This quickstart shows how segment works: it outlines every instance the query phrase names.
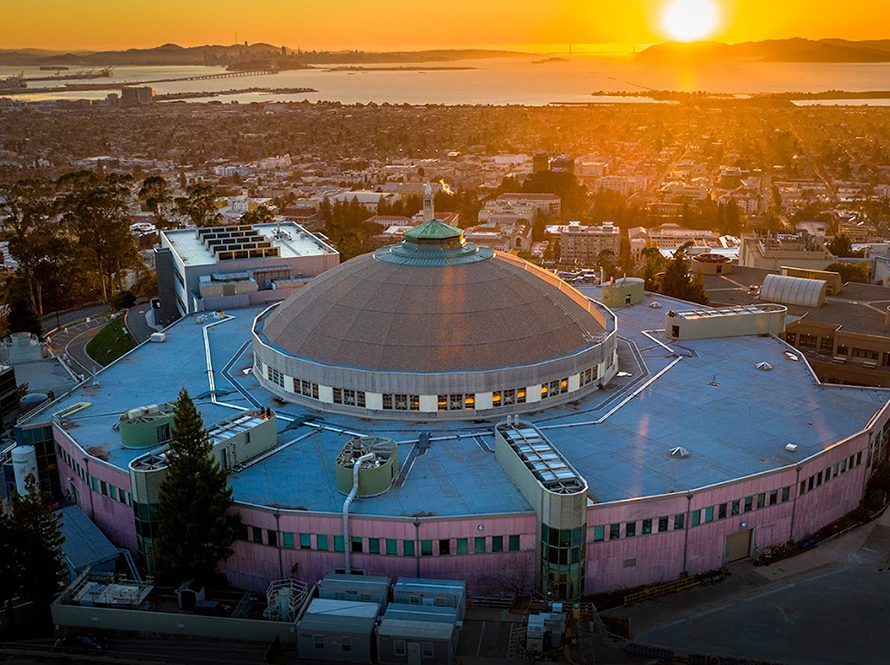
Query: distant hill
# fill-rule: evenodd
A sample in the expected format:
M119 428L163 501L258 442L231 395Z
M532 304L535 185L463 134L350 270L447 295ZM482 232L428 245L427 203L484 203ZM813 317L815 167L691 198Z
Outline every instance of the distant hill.
M651 46L635 56L640 61L663 62L739 60L770 62L854 63L890 62L890 40L851 41L839 39L810 40L795 38L783 40L771 40L733 44L714 42L699 42L687 43L669 42Z
M447 62L459 60L525 55L517 52L479 49L431 50L411 52L313 51L296 51L263 43L246 45L209 45L193 47L184 47L174 44L165 44L154 48L84 53L65 53L27 49L0 51L0 65L71 65L88 67L136 65L219 65L226 66L243 62L277 62L282 65L298 63L305 64L403 63L412 62Z

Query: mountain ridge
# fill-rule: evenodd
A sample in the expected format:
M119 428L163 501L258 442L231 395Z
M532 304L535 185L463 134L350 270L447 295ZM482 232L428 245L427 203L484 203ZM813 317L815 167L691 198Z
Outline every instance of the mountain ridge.
M41 65L70 65L86 67L140 65L230 65L238 62L266 60L270 62L295 61L304 64L435 62L445 62L468 59L528 55L520 52L488 49L430 49L418 51L367 52L361 51L301 51L260 42L253 44L220 45L216 44L188 47L168 43L146 49L134 48L130 49L75 53L32 49L0 50L0 65L36 66Z
M840 63L873 63L890 62L890 39L857 41L830 38L817 40L792 38L779 40L766 40L731 44L709 41L687 43L667 42L650 46L635 56L639 61L659 62L716 61L741 60L767 62Z

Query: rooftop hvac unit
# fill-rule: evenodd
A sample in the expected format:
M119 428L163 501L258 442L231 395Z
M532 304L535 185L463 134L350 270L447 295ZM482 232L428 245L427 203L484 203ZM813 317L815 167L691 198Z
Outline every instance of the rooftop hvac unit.
M756 365L757 369L761 371L772 371L773 368L772 365L767 362L761 362Z
M161 343L166 341L166 333L162 332L153 332L150 338L151 342L156 343Z
M785 446L785 450L792 453L796 452L798 446L799 445L790 443Z
M689 457L690 455L689 451L683 447L676 447L670 450L670 456L676 458L682 458L684 459Z
M649 304L649 308L654 309L661 309L662 305L658 302L654 301Z

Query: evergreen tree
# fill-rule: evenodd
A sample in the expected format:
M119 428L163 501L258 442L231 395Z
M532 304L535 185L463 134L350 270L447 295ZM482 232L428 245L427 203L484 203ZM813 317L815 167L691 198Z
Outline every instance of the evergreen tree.
M186 389L182 388L174 408L173 434L166 453L167 473L159 488L159 506L158 555L171 572L185 579L189 577L210 578L215 575L218 563L231 556L241 521L240 514L228 512L233 504L232 489L228 486L225 470L210 455L212 448L201 417Z
M644 261L642 276L645 281L645 290L650 291L655 291L657 286L657 276L664 268L665 260L658 247L647 247L642 250L641 255Z
M216 193L210 185L203 183L195 183L187 187L185 196L175 198L174 203L176 212L183 217L187 217L196 227L213 226L221 222L222 217L218 212L216 205Z
M3 547L0 556L0 587L6 587L6 580L1 577L11 573L18 576L17 595L28 598L45 605L51 601L61 588L66 576L66 567L62 550L65 539L61 532L60 515L51 512L43 496L39 491L33 474L29 474L26 480L27 494L14 496L12 502L12 516L2 528L14 538L10 547ZM13 556L12 565L5 561L6 556Z
M849 237L844 234L840 234L836 236L828 243L827 248L831 253L838 257L850 257L854 256L853 246Z
M661 287L661 293L682 300L703 304L707 304L709 300L704 287L703 279L697 274L692 277L689 273L689 262L686 256L686 251L692 244L687 242L675 252L673 258L668 264Z
M29 332L39 337L42 336L42 326L28 293L24 278L19 276L13 276L8 284L7 302L8 310L8 328L10 333L23 332Z
M167 227L167 219L172 202L172 199L166 179L161 176L149 176L143 182L138 194L138 198L145 209L156 214L158 219L158 223L163 227Z
M272 210L264 205L258 205L255 209L245 212L241 217L239 221L243 224L265 224L274 222L274 218L275 216Z

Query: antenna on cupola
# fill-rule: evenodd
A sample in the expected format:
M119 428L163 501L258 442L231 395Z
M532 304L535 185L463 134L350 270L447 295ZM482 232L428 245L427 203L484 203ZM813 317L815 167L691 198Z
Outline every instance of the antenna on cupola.
M431 183L428 180L424 188L423 203L423 214L424 222L431 222L434 218L434 197L432 191Z

